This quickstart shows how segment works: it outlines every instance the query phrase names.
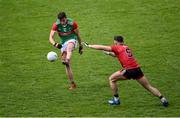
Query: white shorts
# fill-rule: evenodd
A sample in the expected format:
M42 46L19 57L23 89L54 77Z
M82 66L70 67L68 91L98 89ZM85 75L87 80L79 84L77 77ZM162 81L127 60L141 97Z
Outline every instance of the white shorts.
M69 43L73 43L74 44L74 48L78 47L77 46L77 40L73 39L71 39L69 40L63 44L62 43L61 53L65 52L66 50L67 52L67 47Z

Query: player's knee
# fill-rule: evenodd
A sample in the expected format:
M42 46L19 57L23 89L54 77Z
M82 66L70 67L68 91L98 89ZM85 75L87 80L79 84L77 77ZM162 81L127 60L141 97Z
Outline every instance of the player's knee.
M110 83L112 81L112 77L110 75L109 80Z
M109 82L112 82L110 83L115 82L115 78L111 76L109 78Z

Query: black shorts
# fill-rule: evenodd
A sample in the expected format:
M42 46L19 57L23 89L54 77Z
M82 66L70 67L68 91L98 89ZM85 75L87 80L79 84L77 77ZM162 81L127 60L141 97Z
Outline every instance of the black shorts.
M139 79L144 76L143 72L142 72L140 67L138 68L125 70L121 71L124 73L122 75L128 79Z

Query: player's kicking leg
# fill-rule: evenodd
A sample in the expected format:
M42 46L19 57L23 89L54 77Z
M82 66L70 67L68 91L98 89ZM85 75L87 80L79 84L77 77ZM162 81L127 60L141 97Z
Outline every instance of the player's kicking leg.
M151 85L148 80L147 80L145 76L141 77L143 78L137 79L137 80L141 85L155 96L159 98L160 98L161 102L162 102L163 106L167 107L168 106L168 102L165 97L163 97L159 90Z
M73 51L75 47L75 44L71 42L70 41L67 45L66 52L62 52L65 54L63 55L62 56L62 62L65 66L67 75L70 81L70 85L71 84L69 89L71 90L76 88L76 85L74 81L72 70L70 65L70 61L72 54Z
M123 76L123 72L119 71L118 71L114 73L109 77L109 83L114 97L113 98L113 99L108 101L109 104L112 105L119 105L120 104L120 100L118 92L118 88L116 82L119 80L125 80L127 79Z

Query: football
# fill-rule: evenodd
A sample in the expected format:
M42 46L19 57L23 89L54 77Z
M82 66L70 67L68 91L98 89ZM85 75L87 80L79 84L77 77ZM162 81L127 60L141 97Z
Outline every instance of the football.
M58 56L56 52L51 51L51 53L50 51L47 55L47 59L51 62L55 62L53 61L57 60Z

